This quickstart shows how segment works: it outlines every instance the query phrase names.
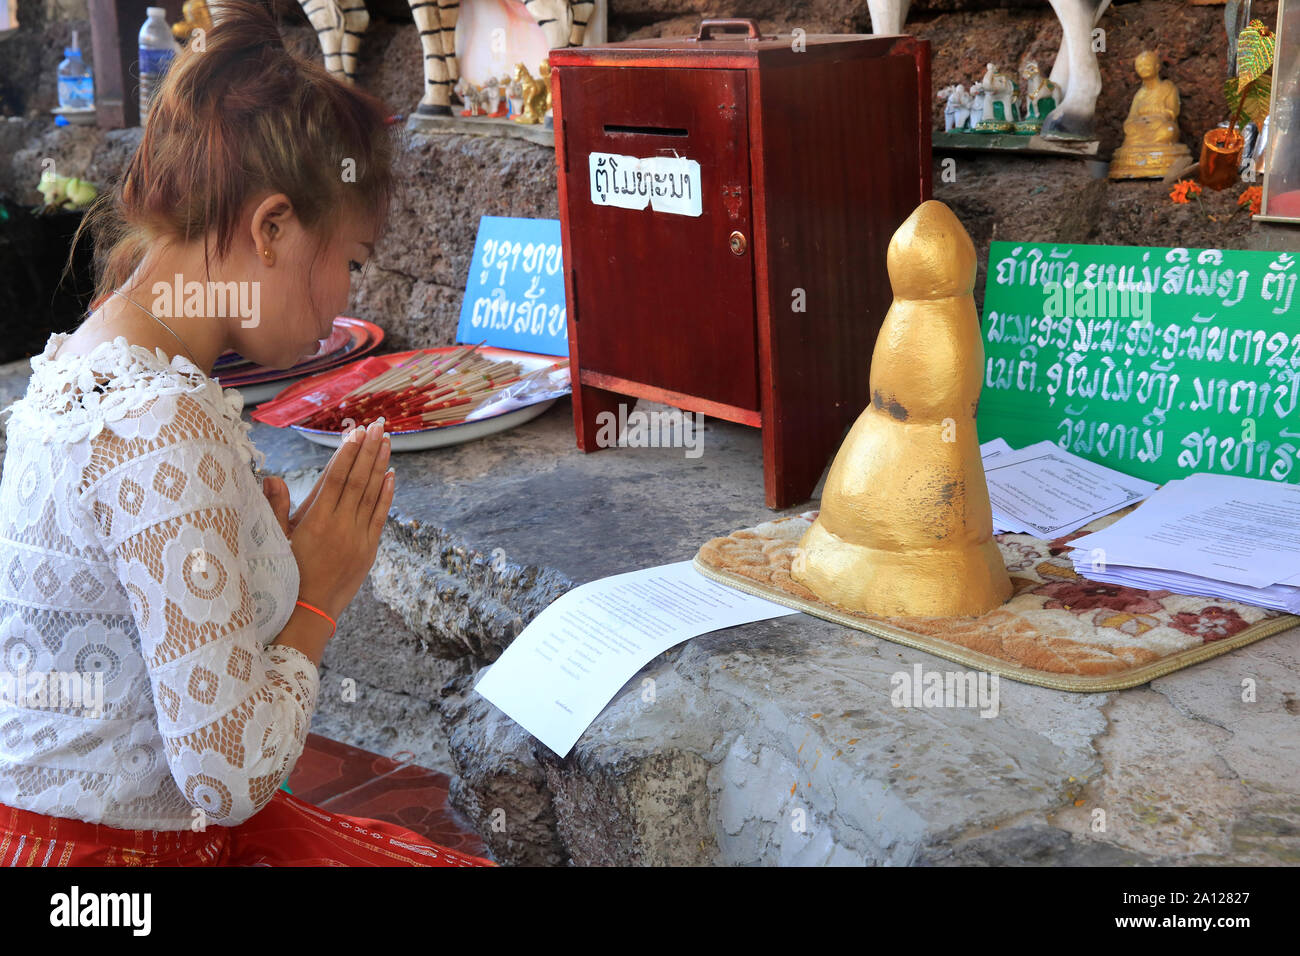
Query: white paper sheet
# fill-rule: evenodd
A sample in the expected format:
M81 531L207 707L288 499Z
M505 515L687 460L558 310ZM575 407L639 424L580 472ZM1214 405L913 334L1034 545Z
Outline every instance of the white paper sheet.
M1144 499L1157 489L1157 485L1096 464L1066 451L1051 441L1042 441L1024 448L987 457L984 465L995 525L1049 540L1076 530L1092 520Z
M1014 450L1004 438L996 438L980 445L982 459L986 466L989 461ZM994 510L993 515L993 534L999 534L1010 531L1016 531L1023 534L1023 530L1009 526L1015 523L1009 521Z
M996 438L982 444L980 447L982 458L987 461L991 458L1010 452L1013 450L1007 441L1001 438Z
M474 686L477 691L563 758L586 729L633 675L656 656L684 640L719 629L800 612L711 581L694 570L691 560L612 576L575 587L548 606L522 632Z
M1073 547L1103 554L1105 564L1169 570L1254 588L1266 588L1275 584L1300 585L1300 485L1233 476L1199 473L1167 485L1134 512L1109 527L1071 542Z
M646 157L593 152L589 154L589 178L592 204L639 210L649 205L653 211L696 217L702 216L701 163L678 155Z

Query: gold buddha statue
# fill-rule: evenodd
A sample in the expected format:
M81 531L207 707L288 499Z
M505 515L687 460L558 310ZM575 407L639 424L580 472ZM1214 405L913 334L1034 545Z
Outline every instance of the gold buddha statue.
M1135 58L1135 69L1143 83L1134 96L1128 116L1123 125L1125 136L1123 143L1115 152L1109 169L1109 179L1161 178L1174 169L1191 163L1190 151L1179 139L1178 117L1180 110L1179 94L1173 82L1159 77L1159 61L1155 52L1146 49Z

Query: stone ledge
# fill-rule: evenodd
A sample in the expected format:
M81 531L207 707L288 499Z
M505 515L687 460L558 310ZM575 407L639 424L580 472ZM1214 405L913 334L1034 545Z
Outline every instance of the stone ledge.
M426 698L439 714L456 780L451 796L503 862L532 865L744 864L1029 865L1246 863L1286 864L1300 853L1295 807L1300 788L1300 752L1286 742L1300 667L1300 628L1120 694L1070 694L1002 680L1000 717L985 720L972 710L894 709L889 675L919 662L928 670L953 669L946 661L801 615L705 634L656 658L629 681L564 759L558 757L471 690L476 678L531 618L568 587L611 574L691 557L703 540L774 515L762 505L759 432L724 422L709 422L700 460L671 449L610 449L586 456L574 448L569 405L563 404L516 431L455 448L398 456L399 495L372 577L375 593L402 622L400 644L359 641L347 650L350 671L379 686L396 680L406 712L389 713L395 744L427 732ZM258 425L254 436L274 460L326 461L328 451ZM465 666L453 676L420 662L418 643ZM1239 702L1241 677L1258 680L1259 704ZM1095 809L1106 811L1107 831L1092 830ZM400 645L400 660L380 660Z
M518 123L511 119L487 117L464 117L459 115L443 116L428 116L412 112L407 121L407 128L412 131L429 134L448 133L458 133L471 135L514 138L554 148L554 128L546 125Z

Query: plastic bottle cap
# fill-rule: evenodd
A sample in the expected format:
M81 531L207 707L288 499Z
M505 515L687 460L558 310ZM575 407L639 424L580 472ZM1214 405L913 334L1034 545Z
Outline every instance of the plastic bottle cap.
M146 9L147 16L157 16L165 18L166 12L165 8L159 7L153 7L151 6Z
M77 47L68 47L64 49L64 54L65 58L80 58L81 52Z

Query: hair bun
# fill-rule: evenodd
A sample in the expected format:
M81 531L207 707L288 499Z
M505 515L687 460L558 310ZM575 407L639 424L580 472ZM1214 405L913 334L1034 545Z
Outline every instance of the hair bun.
M285 49L283 37L269 3L258 0L209 0L208 6L213 22L213 31L220 30L222 36L237 30L241 35L239 45L256 46L281 50Z

